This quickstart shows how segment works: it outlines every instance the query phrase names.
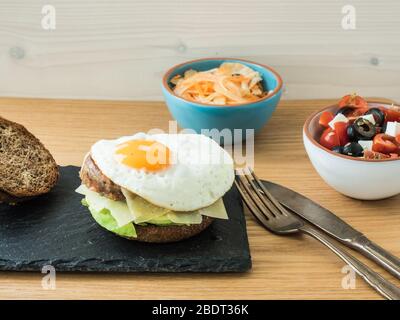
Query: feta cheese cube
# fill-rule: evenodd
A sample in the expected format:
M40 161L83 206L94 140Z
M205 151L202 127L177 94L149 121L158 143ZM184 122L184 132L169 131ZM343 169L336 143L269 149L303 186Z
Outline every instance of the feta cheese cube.
M371 114L366 115L360 117L370 122L375 125L376 123L374 116Z
M362 147L365 150L372 151L373 141L371 140L359 140L358 142Z
M343 114L339 113L340 114L337 114L333 120L329 122L329 126L333 129L335 129L334 124L338 122L347 122L345 123L349 122L349 119L345 116Z
M395 137L400 134L400 123L398 122L387 122L386 134L391 136Z

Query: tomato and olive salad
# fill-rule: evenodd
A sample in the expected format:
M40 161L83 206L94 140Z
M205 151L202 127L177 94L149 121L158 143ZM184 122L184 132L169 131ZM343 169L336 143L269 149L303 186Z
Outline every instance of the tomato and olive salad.
M319 141L322 146L340 154L367 159L374 159L378 160L383 159L396 158L400 158L400 108L395 106L387 108L383 107L370 107L365 99L355 94L344 96L339 102L339 108L335 114L329 111L323 112L319 119L319 124L323 127L323 131Z

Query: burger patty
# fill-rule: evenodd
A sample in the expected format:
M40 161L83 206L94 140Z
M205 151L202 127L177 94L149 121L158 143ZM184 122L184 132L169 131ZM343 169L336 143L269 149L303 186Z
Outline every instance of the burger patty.
M90 189L98 193L103 196L113 200L119 201L123 201L126 199L122 193L121 188L104 175L100 170L93 160L90 155L87 155L82 166L80 173L80 177L83 183Z

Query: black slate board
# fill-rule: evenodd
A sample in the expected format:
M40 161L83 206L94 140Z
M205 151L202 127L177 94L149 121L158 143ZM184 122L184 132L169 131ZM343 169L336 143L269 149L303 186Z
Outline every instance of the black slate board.
M123 239L101 228L93 219L87 209L80 204L82 196L73 191L80 185L77 166L60 167L61 176L57 186L48 194L15 206L0 204L0 270L23 271L40 271L44 265L52 265L58 271L107 272L243 272L251 268L251 261L242 204L237 190L234 186L223 198L230 220L216 220L210 227L200 234L190 239L176 243L166 244L149 244Z

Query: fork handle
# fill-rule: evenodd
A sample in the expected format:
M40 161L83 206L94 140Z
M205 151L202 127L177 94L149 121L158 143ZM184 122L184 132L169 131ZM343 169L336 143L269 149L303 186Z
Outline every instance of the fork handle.
M400 280L400 259L396 257L367 238L363 235L356 238L352 244L353 247L360 252L373 260L391 273Z
M374 271L357 259L335 244L330 240L330 238L315 228L307 224L300 228L301 231L313 237L318 240L330 249L337 255L345 262L353 268L357 274L361 276L365 281L381 294L388 299L393 300L400 300L400 289Z

